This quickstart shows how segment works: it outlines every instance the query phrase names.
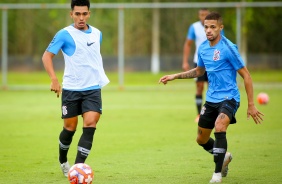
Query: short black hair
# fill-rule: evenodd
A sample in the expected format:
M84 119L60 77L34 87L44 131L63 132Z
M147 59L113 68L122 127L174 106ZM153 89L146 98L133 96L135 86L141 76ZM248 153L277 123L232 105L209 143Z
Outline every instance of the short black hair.
M209 11L208 8L201 8L198 10L203 11Z
M88 0L71 0L71 8L73 11L75 5L76 6L87 6L89 10L90 6L90 1Z
M206 20L216 20L220 23L223 24L223 20L221 16L218 12L212 12L206 16L205 19Z

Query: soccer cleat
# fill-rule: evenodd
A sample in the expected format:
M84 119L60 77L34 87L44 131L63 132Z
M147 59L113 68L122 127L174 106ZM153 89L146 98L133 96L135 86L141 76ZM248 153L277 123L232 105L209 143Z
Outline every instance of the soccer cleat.
M198 123L199 121L200 115L197 115L196 119L195 117L195 123Z
M68 160L67 162L60 164L61 168L62 171L65 177L68 177L68 173L70 169L70 164L69 166Z
M224 160L222 167L221 173L222 177L226 177L228 173L228 164L231 162L232 158L232 154L230 152L226 152Z
M221 183L222 181L222 177L221 173L213 173L212 180L211 178L210 183Z

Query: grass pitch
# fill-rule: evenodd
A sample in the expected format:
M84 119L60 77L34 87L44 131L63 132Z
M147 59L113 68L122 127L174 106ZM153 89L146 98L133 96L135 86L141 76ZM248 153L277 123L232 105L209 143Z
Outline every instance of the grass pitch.
M125 74L125 90L119 90L116 74L109 73L109 77L112 82L103 89L103 114L98 125L94 140L93 148L86 162L92 167L95 173L94 183L101 184L130 184L134 183L159 184L208 183L212 175L214 165L212 156L207 153L195 142L197 129L197 125L194 121L196 111L194 99L195 85L193 80L180 80L172 82L165 86L156 83L161 75L154 75L147 73ZM41 183L58 184L68 183L67 179L62 175L58 161L58 137L62 127L62 121L60 117L60 101L55 94L49 91L49 80L46 73L31 73L27 74L11 73L8 78L13 90L0 91L0 112L1 122L0 145L0 183L7 183L20 184L24 183L35 184ZM223 179L223 183L252 183L256 184L273 183L280 183L282 179L281 173L282 131L280 111L282 85L281 74L273 72L261 81L260 76L266 72L253 73L255 95L262 91L268 93L270 97L270 104L263 106L257 104L258 109L265 114L263 125L256 125L251 119L247 120L246 115L247 103L244 88L240 82L239 84L241 91L241 105L236 116L238 123L230 126L227 133L228 143L228 149L233 155L234 159L231 163L228 176ZM76 152L76 147L81 131L81 119L69 152L69 162L73 164ZM26 84L41 87L36 90L26 90L22 85L26 86Z

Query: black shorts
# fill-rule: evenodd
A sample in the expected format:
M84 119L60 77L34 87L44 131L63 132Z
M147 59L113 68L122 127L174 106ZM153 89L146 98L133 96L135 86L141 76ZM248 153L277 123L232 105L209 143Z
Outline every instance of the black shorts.
M207 72L205 72L204 75L201 76L196 78L196 82L208 82ZM194 67L196 68L197 67L197 63L194 63Z
M67 118L74 117L82 114L89 111L94 111L99 113L102 114L102 106L101 93L101 89L94 89L96 90L80 91L75 91L63 90L62 93L62 119Z
M240 105L240 103L235 101L235 99L230 99L232 100L225 100L219 103L216 103L206 102L203 107L200 114L200 117L198 125L203 128L213 129L215 124L215 122L219 114L222 113L226 114L229 118L230 120L230 124L232 124L236 123L235 113L236 113Z

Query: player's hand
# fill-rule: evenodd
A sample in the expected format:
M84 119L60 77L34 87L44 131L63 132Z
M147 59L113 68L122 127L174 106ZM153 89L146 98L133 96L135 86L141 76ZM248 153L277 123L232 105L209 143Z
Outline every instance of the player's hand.
M175 79L175 74L171 74L173 75L167 75L160 78L159 83L160 85L160 83L167 84L168 81L171 81Z
M54 91L57 95L57 97L58 99L61 93L61 88L60 83L56 80L55 80L51 82L51 86L50 87L51 91Z
M251 118L249 117L251 116L255 122L257 124L261 124L263 120L262 116L264 116L264 114L257 110L257 108L253 105L252 105L248 107L247 114L247 119Z

